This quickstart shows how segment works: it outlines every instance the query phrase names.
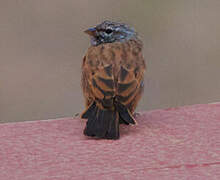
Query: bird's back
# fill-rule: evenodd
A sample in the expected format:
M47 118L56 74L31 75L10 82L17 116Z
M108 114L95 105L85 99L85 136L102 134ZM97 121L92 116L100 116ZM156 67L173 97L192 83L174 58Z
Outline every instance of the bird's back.
M83 72L82 83L83 88L87 101L88 106L92 101L96 100L100 107L107 106L111 106L109 99L116 98L116 100L128 107L131 112L133 112L139 100L141 93L143 89L143 79L145 68L145 64L144 59L142 53L142 42L137 39L132 39L125 42L120 42L108 43L102 44L98 46L91 46L88 50L84 58L82 68Z

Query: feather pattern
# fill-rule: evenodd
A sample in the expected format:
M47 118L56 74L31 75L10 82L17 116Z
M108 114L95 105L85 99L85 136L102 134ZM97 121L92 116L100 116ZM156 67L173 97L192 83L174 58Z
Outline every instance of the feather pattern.
M91 107L95 109L94 104L102 111L103 117L106 111L115 111L119 111L119 117L116 113L114 116L123 119L124 124L135 123L135 121L132 115L135 109L143 91L144 85L144 80L145 64L144 59L142 53L142 44L140 40L136 39L132 39L125 42L118 42L101 44L98 46L91 46L88 50L83 60L82 69L82 87L85 99L86 109L84 113L82 113L82 117L85 117L86 112L91 111Z

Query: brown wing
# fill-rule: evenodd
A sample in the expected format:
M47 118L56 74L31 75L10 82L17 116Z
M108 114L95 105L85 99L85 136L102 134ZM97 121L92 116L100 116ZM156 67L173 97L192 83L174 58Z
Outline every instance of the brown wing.
M117 100L124 105L129 109L131 113L133 113L142 94L144 87L143 77L144 73L144 69L140 69L138 66L134 68L128 69L122 66L119 73L119 77L117 89Z
M82 68L82 85L84 94L86 101L86 105L88 106L94 101L96 101L96 103L101 109L108 108L112 108L113 106L113 99L115 96L115 88L113 72L113 65L111 64L100 62L98 58L93 57L92 59L88 58L92 55L89 53L93 53L93 51L90 51L86 54L89 56L85 56L84 61ZM95 50L97 50L96 47Z
M133 113L141 97L144 87L144 76L145 68L146 68L144 59L142 53L142 42L138 40L131 40L121 46L121 60L120 67L118 75L117 92L117 98L119 102L120 102L129 109L131 113Z
M93 101L92 95L91 88L89 84L88 79L90 75L89 71L88 70L89 67L86 64L86 56L84 56L82 65L82 69L81 84L83 92L83 94L85 98L85 104L87 108Z

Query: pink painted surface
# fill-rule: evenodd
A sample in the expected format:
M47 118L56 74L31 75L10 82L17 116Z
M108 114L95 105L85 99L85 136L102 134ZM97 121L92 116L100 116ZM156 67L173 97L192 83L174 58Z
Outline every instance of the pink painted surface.
M220 104L210 104L206 105L197 105L144 112L137 118L138 126L129 126L123 125L120 127L121 131L121 139L116 141L108 140L96 140L85 137L82 133L85 124L85 120L67 118L51 120L29 122L0 124L0 180L44 180L97 179L200 179L220 179Z

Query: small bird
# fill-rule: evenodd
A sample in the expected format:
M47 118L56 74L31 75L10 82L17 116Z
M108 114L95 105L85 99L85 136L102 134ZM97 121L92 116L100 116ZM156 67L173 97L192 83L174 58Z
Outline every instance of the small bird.
M134 111L141 97L144 87L144 74L146 67L142 52L143 45L134 29L125 24L116 22L105 21L92 28L90 28L85 31L91 38L91 45L88 49L86 54L83 59L82 66L82 76L81 80L86 109L81 115L81 118L88 119L84 131L84 135L107 139L119 139L119 124L137 124L133 116Z

